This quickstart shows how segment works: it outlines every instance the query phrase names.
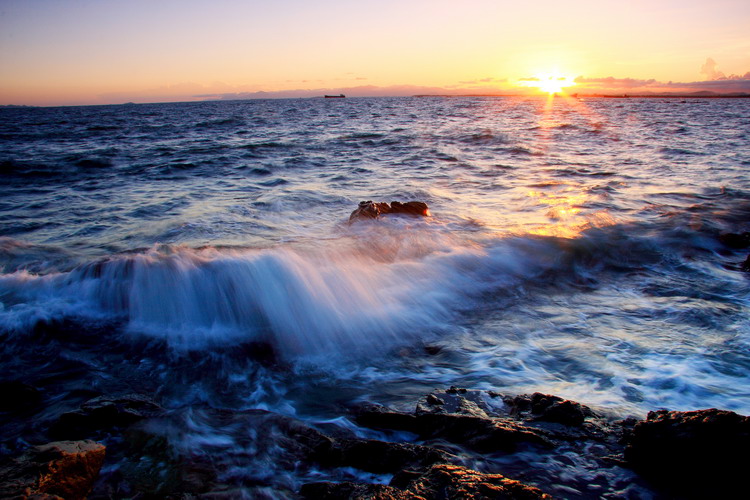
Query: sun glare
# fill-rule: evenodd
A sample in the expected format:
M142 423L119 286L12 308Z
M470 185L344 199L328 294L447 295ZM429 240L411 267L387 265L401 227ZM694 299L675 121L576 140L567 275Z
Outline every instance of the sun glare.
M561 93L565 89L574 86L575 82L572 78L558 74L547 73L538 75L533 78L525 79L519 82L521 85L538 89L542 93L552 94Z

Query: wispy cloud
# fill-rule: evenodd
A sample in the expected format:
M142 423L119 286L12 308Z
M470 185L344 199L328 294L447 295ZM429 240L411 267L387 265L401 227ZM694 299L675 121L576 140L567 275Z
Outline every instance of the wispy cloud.
M588 87L600 87L616 89L627 89L647 87L652 86L657 83L655 79L650 79L646 80L629 78L616 78L612 77L596 78L588 78L581 76L574 79L576 84Z

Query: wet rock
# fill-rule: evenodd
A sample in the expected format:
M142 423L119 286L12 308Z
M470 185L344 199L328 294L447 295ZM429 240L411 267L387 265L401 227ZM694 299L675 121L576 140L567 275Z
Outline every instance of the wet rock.
M70 439L78 439L90 436L98 431L107 430L120 427L126 427L145 418L158 416L164 413L163 408L152 400L136 393L117 397L97 397L86 402L77 410L62 414L49 430L52 436Z
M354 499L361 500L416 500L414 495L394 487L382 484L369 484L349 482L336 483L330 482L305 483L300 490L300 497L312 500L350 500Z
M750 247L750 232L744 232L742 233L724 233L719 236L719 241L728 247L735 249L742 249Z
M422 439L443 439L453 443L462 445L481 453L500 451L514 451L518 445L523 443L550 446L550 441L539 431L508 420L483 418L478 416L436 413L419 415L417 419L420 430L419 434Z
M520 424L508 419L489 417L486 411L476 402L463 397L458 394L467 394L467 390L449 390L438 395L434 394L429 395L418 403L415 415L397 412L377 405L369 405L358 408L355 413L355 419L361 425L373 428L409 431L418 435L420 439L431 439L444 440L465 446L479 452L512 451L521 443L526 443L547 446L551 444L541 431Z
M740 266L741 270L746 272L750 272L750 255L747 257Z
M88 495L104 461L105 453L104 445L88 440L84 441L61 441L33 447L21 456L0 469L0 498L13 498L64 499L69 500L84 499Z
M360 219L375 219L383 215L392 214L401 214L413 216L429 216L429 210L427 204L417 201L411 201L404 203L394 201L390 204L382 202L374 202L370 200L360 202L357 209L352 212L349 221Z
M416 415L395 411L381 405L375 404L365 404L353 409L354 417L359 424L365 427L377 429L400 430L419 434L419 429Z
M320 457L324 463L336 466L348 466L374 473L393 473L405 467L425 466L440 463L448 462L456 457L435 448L408 443L396 443L367 439L336 439L327 456Z
M587 417L592 417L596 414L589 408L579 403L548 394L535 393L530 396L526 395L504 398L504 402L511 408L511 414L520 417L526 416L531 419L556 423L571 426L581 426Z
M521 500L552 499L539 489L505 477L499 474L484 474L458 465L439 464L431 467L421 474L406 470L406 477L398 473L390 485L345 483L313 483L304 485L299 493L305 498L326 499L332 500L336 499L413 500L470 498L475 500L494 499ZM394 486L394 483L406 485L402 488Z
M676 491L681 495L698 498L734 498L747 495L746 475L750 467L750 417L740 415L730 411L708 409L698 411L680 412L663 410L649 413L647 419L636 424L630 434L625 452L625 458L632 468L655 483Z
M0 398L0 411L17 413L26 411L38 407L42 401L42 396L39 390L32 385L16 380L0 382L0 394L3 394Z

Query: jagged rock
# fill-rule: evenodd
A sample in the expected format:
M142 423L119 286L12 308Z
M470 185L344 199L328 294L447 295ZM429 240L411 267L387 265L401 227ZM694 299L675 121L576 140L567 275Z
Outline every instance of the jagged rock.
M746 473L750 468L750 417L740 415L730 411L708 409L688 412L666 411L649 412L647 419L636 424L630 434L624 455L628 463L636 470L656 483L689 497L716 498L735 498L747 495Z
M412 471L405 471L396 475L391 485L346 483L311 483L303 486L299 494L305 498L336 500L341 499L405 500L451 499L465 498L478 500L491 499L523 500L552 499L549 495L536 488L505 477L499 474L484 474L458 465L439 464L431 467L423 473L416 473ZM405 487L395 487L394 483L405 484Z
M596 415L591 409L579 403L561 398L556 396L539 393L535 393L530 396L524 395L504 398L504 402L511 408L511 414L521 417L527 414L530 419L558 423L569 426L581 426L587 417Z
M136 394L131 394L118 397L97 397L86 402L77 410L62 414L50 429L50 434L60 438L77 439L91 436L94 432L120 427L126 427L145 418L157 416L164 413L163 408L152 400L144 396Z
M61 499L69 500L85 499L91 489L94 481L98 475L105 457L105 446L87 439L86 441L61 441L33 447L21 456L0 470L0 498L11 498Z
M508 420L466 415L430 413L417 416L420 438L425 439L444 439L450 442L463 445L469 448L482 453L497 451L514 451L519 444L524 443L551 446L550 441L538 430L524 426Z
M749 272L750 270L750 254L740 266L741 270L747 272Z
M392 411L379 405L367 405L356 409L355 419L361 425L373 428L399 430L403 430L417 434L422 439L443 439L453 443L463 445L480 452L503 451L513 451L520 443L527 443L547 446L551 444L541 431L517 423L507 419L489 417L485 410L476 402L462 397L460 390L449 390L439 397L432 393L433 399L428 401L430 394L418 404L416 415Z
M369 200L360 202L357 209L352 212L349 220L352 221L358 219L375 219L382 215L391 214L401 214L415 216L429 216L429 209L426 203L415 201L411 201L404 203L394 201L390 204L382 202L374 202Z
M32 385L16 380L0 382L0 394L2 394L2 398L0 398L0 411L11 412L20 412L29 410L39 406L42 401L42 396L39 390Z

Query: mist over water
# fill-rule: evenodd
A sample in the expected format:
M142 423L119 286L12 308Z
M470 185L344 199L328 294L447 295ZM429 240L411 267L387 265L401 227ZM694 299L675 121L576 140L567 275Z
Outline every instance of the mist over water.
M184 435L176 446L208 453L205 443L232 450L237 439L211 417L213 409L269 410L313 423L344 427L363 436L368 432L341 418L342 408L361 400L407 408L432 388L454 385L513 394L540 391L574 399L614 414L643 416L648 410L718 407L750 414L748 278L738 267L748 253L723 246L719 234L750 231L750 100L467 98L304 99L58 108L0 109L0 325L4 378L25 380L57 396L41 421L78 406L82 388L104 394L139 392L153 395L175 414L172 424ZM427 202L433 216L422 219L394 217L349 223L349 215L360 200ZM292 488L315 471L277 472L273 484ZM268 365L258 354L257 345L268 346L275 364Z

